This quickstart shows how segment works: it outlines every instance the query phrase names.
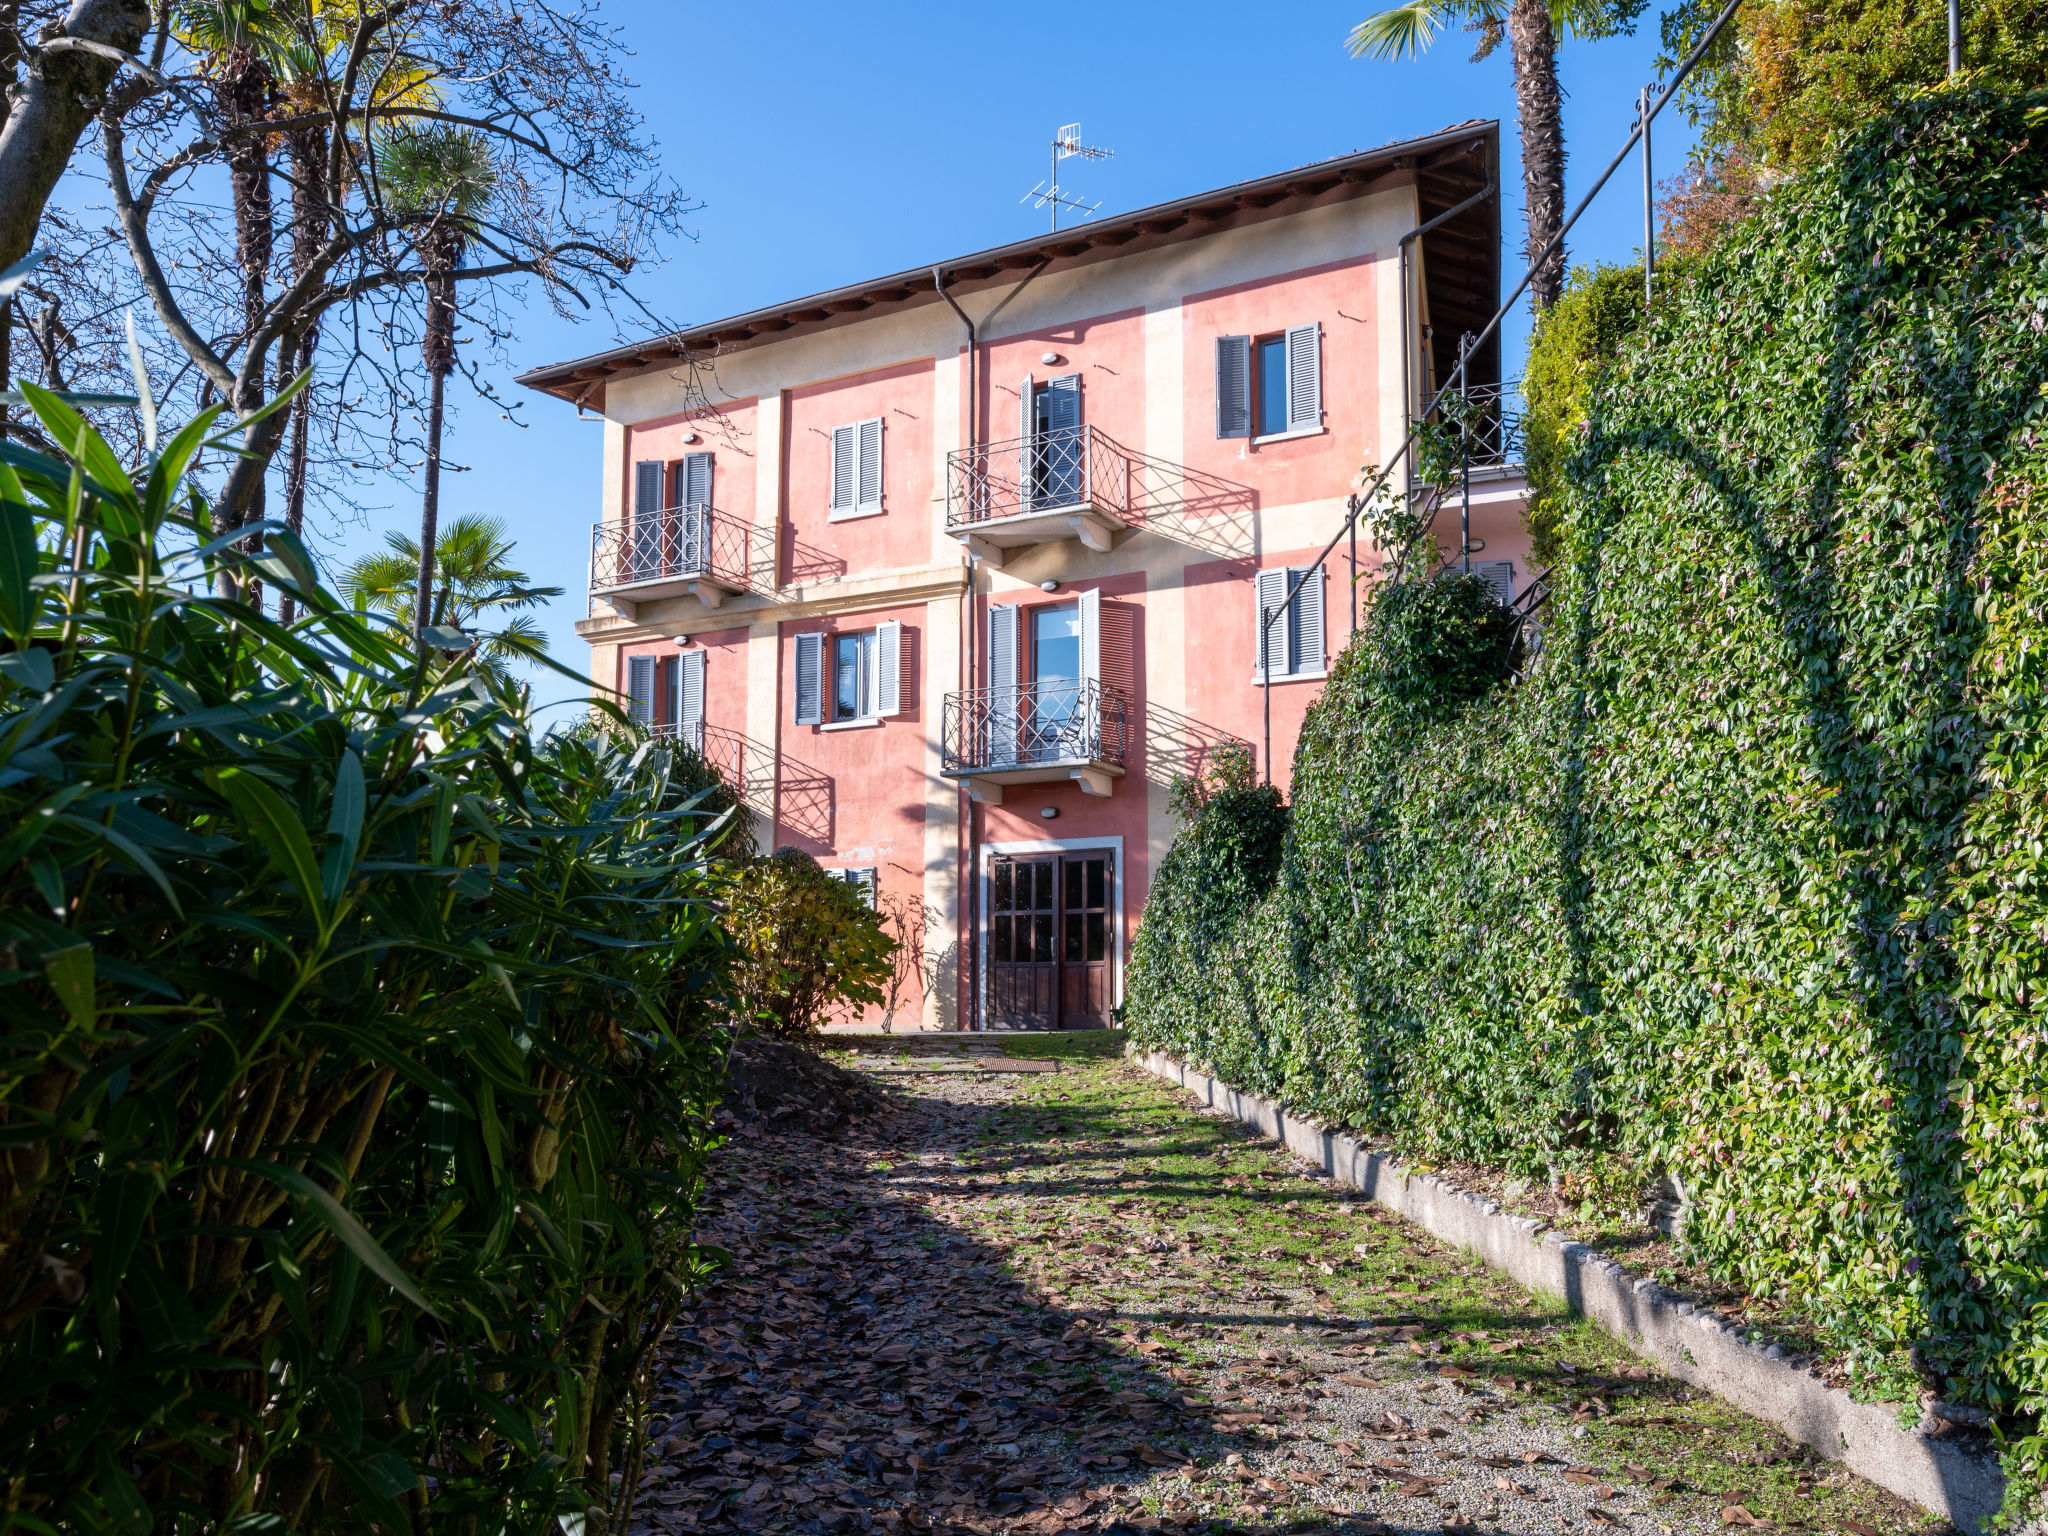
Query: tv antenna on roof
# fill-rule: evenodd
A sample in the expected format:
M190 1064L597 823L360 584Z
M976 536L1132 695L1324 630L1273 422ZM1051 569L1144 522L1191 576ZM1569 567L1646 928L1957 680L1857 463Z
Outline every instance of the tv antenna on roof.
M1051 176L1034 187L1020 202L1031 202L1034 208L1051 208L1052 229L1057 231L1060 208L1066 208L1079 214L1083 221L1099 210L1100 202L1089 203L1067 196L1059 181L1058 167L1060 160L1077 157L1092 160L1111 159L1113 150L1082 144L1080 137L1080 123L1059 126L1051 143Z

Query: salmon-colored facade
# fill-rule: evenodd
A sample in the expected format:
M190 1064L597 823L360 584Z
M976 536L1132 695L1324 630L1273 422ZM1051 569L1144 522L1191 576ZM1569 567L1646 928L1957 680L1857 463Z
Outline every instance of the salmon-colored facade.
M796 847L869 889L923 945L895 1022L938 1028L1084 1027L1112 1020L1152 871L1176 832L1168 792L1221 746L1239 745L1284 789L1299 728L1354 620L1354 588L1378 568L1368 544L1338 538L1362 468L1384 462L1492 309L1498 289L1497 124L1479 123L785 305L525 376L525 382L605 415L608 435L585 622L593 674L652 725L695 742L744 795L762 848ZM1529 585L1522 482L1504 439L1435 526L1449 558L1469 518L1471 555L1510 594ZM1496 384L1498 342L1472 351L1472 382Z

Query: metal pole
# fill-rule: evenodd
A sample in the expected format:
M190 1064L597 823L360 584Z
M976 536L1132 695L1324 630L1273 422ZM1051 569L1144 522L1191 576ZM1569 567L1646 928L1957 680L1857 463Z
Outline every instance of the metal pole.
M1459 376L1461 408L1460 424L1461 477L1461 575L1469 575L1471 546L1470 523L1470 453L1469 374L1466 364L1472 341L1471 333L1467 332L1461 338Z
M1357 547L1355 519L1349 523L1350 602L1350 631L1354 637L1358 626L1357 605Z
M1645 300L1647 306L1652 302L1655 258L1654 211L1654 189L1650 113L1651 86L1645 86L1638 98L1639 116L1642 127L1644 219Z
M1269 606L1262 606L1262 619L1257 654L1263 690L1263 706L1264 728L1263 757L1267 786L1273 785L1270 707L1272 679L1269 662L1269 632L1275 610Z
M1952 79L1962 71L1962 32L1960 0L1948 0L1948 74Z

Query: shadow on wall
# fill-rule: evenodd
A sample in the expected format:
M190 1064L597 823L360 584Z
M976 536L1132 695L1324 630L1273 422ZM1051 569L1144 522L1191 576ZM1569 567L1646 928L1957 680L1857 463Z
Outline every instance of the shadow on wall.
M1178 779L1198 777L1211 757L1223 746L1252 750L1252 744L1228 732L1149 700L1144 704L1142 729L1146 755L1146 777L1148 782L1169 787Z
M1249 557L1258 554L1257 526L1258 494L1253 488L1182 465L1123 449L1130 466L1130 518L1133 526L1183 545L1228 557Z

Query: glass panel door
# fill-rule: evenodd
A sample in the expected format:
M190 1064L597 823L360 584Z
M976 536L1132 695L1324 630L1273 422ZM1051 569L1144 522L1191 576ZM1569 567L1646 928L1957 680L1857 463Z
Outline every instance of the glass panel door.
M1080 729L1081 623L1077 605L1039 606L1031 610L1032 640L1031 761L1056 761L1084 755Z

